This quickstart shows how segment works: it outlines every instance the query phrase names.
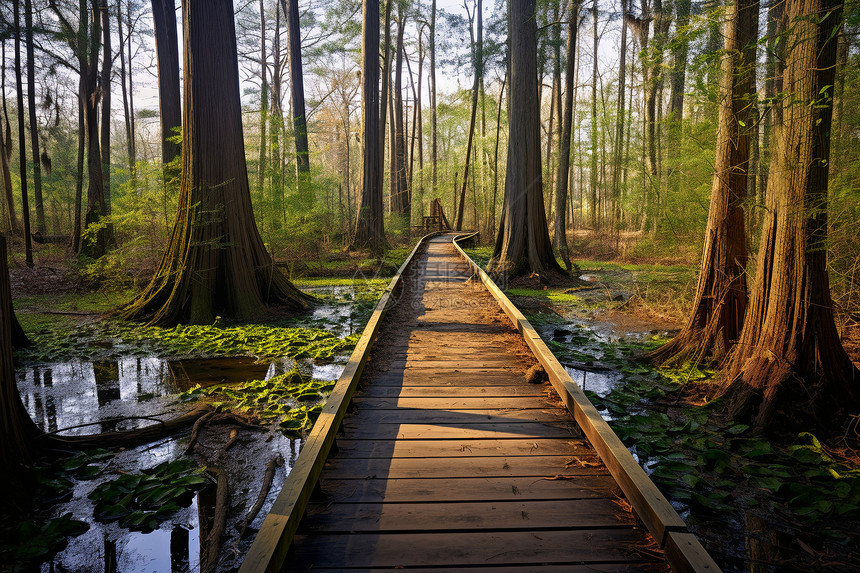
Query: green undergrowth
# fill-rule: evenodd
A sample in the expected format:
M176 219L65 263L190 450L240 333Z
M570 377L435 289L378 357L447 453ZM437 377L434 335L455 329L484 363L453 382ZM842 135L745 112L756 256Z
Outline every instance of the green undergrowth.
M310 328L290 328L257 324L235 325L179 325L173 328L163 328L109 319L77 325L74 329L62 328L47 328L29 333L32 343L31 347L17 352L17 357L26 362L44 362L76 359L85 360L106 359L122 356L149 355L196 358L236 356L253 356L262 360L281 357L310 358L320 361L330 360L353 349L359 336L354 334L343 339L326 330Z
M182 507L189 507L196 492L204 487L209 481L202 475L203 469L197 469L191 460L182 458L169 462L165 462L149 469L134 473L123 474L116 478L99 484L88 496L95 504L94 515L97 520L107 523L116 521L121 528L147 533L153 531L173 515Z
M264 380L251 381L238 385L216 385L204 387L198 386L180 394L180 398L187 401L197 399L208 398L214 407L238 411L253 415L265 422L275 422L285 435L292 437L301 437L302 433L310 429L324 406L326 397L336 385L334 381L311 380L303 376L296 367L287 373Z
M641 465L651 472L651 477L669 498L687 505L696 513L714 513L744 509L761 511L766 514L780 512L824 524L831 516L860 519L860 468L851 467L831 457L814 435L803 431L788 443L773 441L754 433L751 427L724 419L719 399L702 406L685 404L681 393L686 384L711 383L717 372L707 367L688 365L678 368L658 368L636 359L637 355L664 342L656 338L645 342L603 343L602 363L612 365L622 378L607 396L602 397L593 392L585 392L598 409L611 416L609 424L627 446L634 449ZM840 538L843 534L830 530L829 535Z
M11 527L0 527L0 563L7 563L38 562L66 548L69 538L81 535L89 530L89 524L73 518L71 513L66 513L56 518L47 520L28 520L17 522Z

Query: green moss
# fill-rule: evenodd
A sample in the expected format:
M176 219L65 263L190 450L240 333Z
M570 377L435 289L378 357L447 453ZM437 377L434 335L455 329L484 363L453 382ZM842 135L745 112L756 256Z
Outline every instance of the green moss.
M311 428L323 407L327 396L335 386L335 382L314 380L303 377L299 370L295 368L289 372L266 380L249 381L240 385L216 385L205 387L198 386L181 394L180 398L184 400L198 399L208 397L216 407L238 410L254 415L264 421L277 423L285 434L292 437L300 437L303 432Z
M350 352L360 336L356 334L342 339L325 330L309 328L289 328L256 324L227 326L216 325L179 325L173 328L162 328L115 320L105 320L78 325L72 329L59 325L29 333L32 343L31 348L16 353L19 359L30 362L43 362L75 359L88 360L132 355L181 356L195 358L237 356L254 356L260 359L283 357L330 360L339 355Z

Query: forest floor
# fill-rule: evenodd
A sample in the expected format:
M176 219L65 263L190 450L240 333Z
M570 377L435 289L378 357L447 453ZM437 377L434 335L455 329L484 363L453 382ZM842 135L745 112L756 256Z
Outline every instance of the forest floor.
M83 423L97 423L95 431L136 426L132 416L179 415L202 399L218 410L236 412L238 419L206 424L188 454L189 434L120 452L91 451L39 468L41 512L5 530L0 538L39 541L0 544L0 569L9 561L50 562L56 571L108 569L112 558L124 572L169 569L177 563L193 568L207 549L192 540L210 531L218 495L216 468L225 468L230 487L227 529L230 538L221 546L221 571L231 571L250 543L236 529L257 497L262 475L273 469L272 492L278 491L326 394L389 277L410 250L404 246L379 259L359 253L306 256L302 264L284 264L299 287L319 297L321 303L311 314L269 324L150 329L113 320L108 313L134 296L134 288L104 289L84 279L60 256L48 254L32 269L13 264L11 278L17 316L37 344L17 356L19 383L28 410L48 431ZM860 469L842 442L822 442L803 432L773 443L722 417L717 403L707 401L716 394L718 373L708 365L690 364L678 369L657 369L637 358L675 333L689 310L696 283L696 267L690 264L577 260L584 283L564 288L546 288L526 282L506 291L540 331L552 349L726 571L768 570L773 571L860 571ZM258 526L274 497L270 492L247 532ZM147 502L147 491L175 513L155 511ZM470 251L475 260L486 263L490 250L484 246ZM852 337L846 345L857 359L859 346ZM263 425L263 431L249 430L241 421ZM119 480L134 475L132 485Z

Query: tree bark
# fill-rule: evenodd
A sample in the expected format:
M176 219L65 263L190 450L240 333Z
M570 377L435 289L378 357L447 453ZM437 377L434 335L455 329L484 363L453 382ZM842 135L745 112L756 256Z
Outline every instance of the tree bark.
M12 154L12 140L11 127L8 116L6 98L3 97L3 118L0 118L0 167L2 174L6 207L6 226L13 236L21 233L15 208L14 194L12 185L10 161ZM5 93L6 66L4 64L0 73L3 77L0 81L0 92ZM5 62L5 38L0 43L2 47L2 61Z
M460 196L459 208L455 227L456 231L462 229L463 218L465 207L465 199L472 153L473 140L477 111L480 79L483 72L483 43L482 20L482 0L477 0L476 10L477 40L473 51L474 57L474 66L475 74L473 84L471 110L467 141L467 148L465 156L464 174Z
M394 136L391 143L392 147L392 182L391 192L392 212L404 217L408 227L411 213L411 204L407 179L406 156L406 138L403 118L404 114L402 94L402 67L404 51L403 41L405 25L405 18L402 5L398 6L398 28L395 52L395 61L393 99L394 114L391 118Z
M564 273L554 258L548 231L543 196L539 108L537 98L537 57L535 0L513 0L509 3L510 81L510 102L508 154L502 219L494 253L488 268L494 273L515 276L529 272L541 274L555 272Z
M612 223L617 245L621 227L621 205L622 167L624 156L624 128L626 121L626 109L625 96L627 67L626 63L627 41L627 26L622 22L620 45L619 76L619 83L616 116L616 127L612 179ZM622 15L627 14L627 0L621 0L621 7ZM689 0L679 0L683 2Z
M98 65L100 45L102 40L100 6L101 0L92 0L92 15L89 42L89 56L85 81L85 114L87 129L88 152L87 157L88 173L87 206L85 217L85 229L95 225L96 229L82 244L81 252L91 258L96 259L104 255L107 249L108 235L106 227L99 222L105 214L104 183L103 175L98 114L98 108L100 96L98 86Z
M732 416L763 430L799 431L833 430L842 435L847 415L858 413L858 372L842 346L835 324L826 262L828 173L838 27L841 21L842 4L833 0L786 0L786 21L792 23L787 32L787 51L783 85L790 93L780 103L783 127L778 130L771 161L761 242L757 259L756 278L744 327L732 354L726 378L729 382L723 397Z
M566 234L566 214L567 210L571 139L572 129L574 98L575 61L580 2L576 0L571 0L568 18L568 33L566 51L566 58L567 64L565 73L564 104L562 123L562 133L559 143L559 160L556 178L554 230L554 245L565 264L567 270L571 271L571 265Z
M362 151L363 159L361 200L356 222L355 245L370 248L374 251L380 251L385 245L382 193L381 136L380 120L379 63L380 32L379 27L379 0L364 0L363 11L362 55L363 64L362 103Z
M306 119L301 47L300 25L298 0L289 0L289 8L286 0L281 0L282 5L288 21L289 57L291 85L291 96L293 119L294 135L297 157L297 176L299 184L300 192L308 191L304 188L309 182L310 172L308 139Z
M668 132L670 139L668 147L668 153L669 165L667 173L668 184L673 194L681 191L681 147L683 139L683 123L684 89L689 41L687 37L691 6L691 0L675 0L676 18L676 32L674 60L673 67L669 74L670 78L670 104Z
M431 87L430 96L431 118L431 193L434 199L437 197L437 103L436 98L437 94L436 73L436 0L432 0L431 5L431 14L429 35L430 49L430 76L429 80Z
M111 82L113 58L110 29L110 15L107 0L99 0L98 8L102 26L103 54L99 85L101 97L100 150L104 191L103 197L104 215L111 215L111 108ZM112 241L112 225L107 226L107 242Z
M31 149L33 160L33 175L36 218L36 231L44 235L46 233L39 144L39 133L35 97L35 76L32 7L31 0L24 0L25 27L27 60L27 93Z
M183 12L184 36L184 72L183 165L178 212L169 245L151 283L122 313L126 317L167 325L182 322L210 325L217 315L247 320L262 317L268 304L296 310L308 307L309 298L294 287L276 268L257 230L251 203L242 130L234 15L231 1L186 0Z
M746 197L748 180L751 120L749 97L752 89L756 49L755 39L758 20L758 2L754 0L736 0L727 6L718 131L712 194L698 285L692 313L684 327L676 337L653 354L657 360L681 362L690 358L697 362L701 360L723 360L740 334L747 305L747 285L746 281L747 247L743 203Z
M126 57L125 54L125 40L123 37L123 19L121 6L118 2L117 9L117 25L119 41L120 55L120 73L121 87L127 143L127 148L129 171L133 187L136 188L136 153L135 148L133 124L133 110L129 104L129 92L131 88L127 87ZM131 30L131 23L129 19L128 41L130 46ZM131 76L128 74L128 85L131 86ZM129 60L129 71L130 73L131 60ZM131 51L129 46L129 58L131 55Z
M590 210L591 228L596 233L599 229L598 202L599 198L598 181L598 140L597 95L598 67L598 7L597 0L593 0L591 12L592 21L593 51L591 93L591 110L592 114L591 133L590 184Z
M35 458L38 451L32 440L41 432L32 420L21 400L17 385L13 361L13 340L14 326L17 322L13 310L7 262L6 238L0 233L0 461L4 469L0 474L0 485L9 493L20 492L28 488L27 467ZM25 495L10 495L7 502L17 507L24 504Z
M265 13L265 4L264 0L259 0L260 20L260 56L261 66L260 77L261 85L260 108L260 138L258 162L257 185L259 197L264 197L267 161L267 150L268 142L267 129L269 98L268 71L268 63L266 45L267 35Z
M14 60L16 83L16 98L18 110L17 114L18 119L19 154L20 183L22 200L22 214L25 245L25 260L28 267L34 267L30 226L29 197L28 197L25 123L21 64L20 57L20 38L21 34L20 17L20 5L19 0L15 0L13 5L15 34L14 47Z
M165 166L181 154L181 144L171 140L181 126L182 112L179 75L179 57L174 0L151 0L153 15L158 71L159 105L160 109L162 152L162 161Z

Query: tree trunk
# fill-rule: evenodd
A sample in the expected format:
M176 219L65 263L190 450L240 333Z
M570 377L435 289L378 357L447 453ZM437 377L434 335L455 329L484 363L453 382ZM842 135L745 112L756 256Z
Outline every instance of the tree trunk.
M0 167L2 174L4 189L4 196L6 207L6 224L9 231L13 236L21 233L16 213L12 183L10 161L12 154L12 140L11 127L8 116L6 98L3 97L3 116L0 120ZM4 65L0 71L1 78L0 83L0 93L5 93L6 66ZM1 39L2 49L2 61L5 62L5 39Z
M100 136L98 116L99 97L98 92L98 64L101 39L101 19L99 11L100 0L92 0L92 25L89 38L89 56L85 81L85 114L87 129L88 157L87 156L88 174L87 207L85 218L85 229L95 225L96 229L82 244L81 252L93 259L99 258L106 252L108 236L106 227L99 222L105 213L104 184L100 143Z
M396 45L393 98L394 113L391 119L394 136L392 142L392 183L391 192L392 212L404 217L408 225L411 213L411 204L407 180L406 159L406 140L404 124L404 114L402 94L402 66L404 50L403 41L405 25L405 18L402 5L398 6L398 29Z
M429 82L431 86L430 96L431 118L431 193L433 198L437 198L437 103L436 98L437 94L436 73L436 0L432 0L431 5L431 14L429 35L430 49L430 77Z
M266 169L267 163L267 148L268 144L267 133L268 105L269 106L268 66L266 46L267 35L265 13L265 4L264 0L259 0L261 34L260 51L261 70L260 75L261 86L260 113L260 138L258 162L257 183L257 190L260 198L264 198Z
M749 162L751 117L749 98L753 83L756 47L755 41L758 18L758 2L754 0L736 0L728 6L722 67L723 73L713 185L701 267L693 312L681 332L671 341L652 354L657 360L682 362L691 357L697 364L701 359L719 361L723 360L740 334L747 305L746 265L747 251L743 205L747 192Z
M782 128L778 129L767 191L767 207L757 261L756 278L743 331L731 357L726 379L730 381L723 396L732 416L761 429L795 432L801 429L844 432L847 415L858 413L858 372L842 346L835 325L826 260L829 153L838 28L841 20L842 4L833 0L786 0L785 8L788 30L786 62L783 84L791 93L781 100Z
M15 34L14 47L15 51L14 60L16 83L16 93L18 124L20 182L22 201L22 214L25 245L25 259L27 266L34 267L30 226L29 200L27 186L27 173L26 144L22 75L20 56L20 38L21 34L20 17L20 7L19 0L15 0L13 5Z
M555 260L548 232L543 196L539 107L537 97L537 57L535 0L511 0L509 9L510 73L510 93L511 111L509 118L508 155L502 219L494 253L489 266L492 272L514 276L530 272L542 274L555 272L564 273Z
M134 134L132 126L132 118L133 110L130 108L128 95L125 50L125 41L123 37L123 19L121 5L117 4L117 23L120 53L120 75L125 127L126 131L129 171L133 187L136 188L136 164L134 138ZM131 23L129 20L129 45L131 36ZM132 63L129 59L129 72ZM129 57L132 51L129 48ZM128 78L130 86L130 74Z
M170 140L181 125L182 112L179 75L179 57L174 0L151 0L153 14L158 70L159 103L160 111L162 148L162 161L165 166L181 154L181 144Z
M622 22L620 46L619 75L619 83L616 116L616 125L615 142L612 177L612 222L617 246L621 228L621 177L624 154L624 128L626 121L625 113L626 109L625 100L626 78L627 26ZM627 0L621 0L621 8L622 14L627 14Z
M681 172L680 167L683 136L683 123L684 89L689 41L687 37L691 6L691 0L675 0L676 14L676 36L673 68L670 72L670 100L669 125L668 130L670 139L668 147L668 154L669 166L667 174L668 183L671 191L676 194L681 191Z
M362 103L362 150L363 160L361 200L356 222L355 245L370 248L374 251L380 251L385 245L382 193L381 136L380 119L379 62L379 0L364 0L363 11L362 55L363 64Z
M473 49L475 74L473 84L470 120L467 141L467 147L465 157L464 174L460 196L459 209L457 213L457 218L455 226L456 231L462 229L463 218L465 207L465 201L472 151L473 140L478 103L479 87L480 79L483 72L483 44L482 21L482 0L477 0L476 12L477 40Z
M568 271L571 269L571 265L566 236L566 214L567 210L570 154L574 99L574 85L576 46L580 4L578 0L571 0L568 18L568 32L566 54L567 65L565 75L564 100L564 108L562 122L562 133L559 143L559 160L556 178L554 232L554 245L562 258Z
M99 0L99 15L102 25L103 50L102 65L99 85L101 97L100 147L104 192L103 197L104 215L111 215L111 151L110 147L111 135L111 81L113 56L112 52L110 28L110 15L107 0ZM107 232L107 240L112 242L112 225L108 225Z
M386 0L386 6L384 22L384 37L382 49L384 56L381 73L382 73L381 83L382 82L380 101L380 134L379 143L380 149L379 154L380 162L380 186L381 192L384 185L383 181L385 169L385 147L388 109L390 104L391 56L391 40L390 35L391 13L391 6L394 0ZM389 145L393 150L393 138L389 138ZM391 164L388 169L392 169ZM389 195L391 190L389 187Z
M507 80L507 73L501 82L500 95L497 105L497 115L496 134L494 150L493 169L493 189L490 220L491 218L491 230L493 236L496 232L496 212L499 172L499 164L498 160L501 126L501 115L503 107L503 103L505 94L505 88Z
M777 94L782 91L782 79L785 42L780 39L786 28L785 13L785 2L781 0L771 0L768 8L767 19L767 40L766 47L764 95L766 108L761 121L763 125L762 150L760 161L762 168L760 185L762 196L758 198L757 204L763 204L765 199L763 195L768 184L768 167L771 156L771 141L775 126L779 125L781 109L776 100Z
M289 57L291 85L291 98L293 118L294 135L297 157L297 176L301 193L307 192L306 186L310 181L309 150L306 120L301 48L300 22L298 0L289 0L289 7L286 0L281 0L282 5L288 21Z
M6 238L0 233L0 461L4 469L0 474L0 486L10 494L7 502L21 510L28 496L19 494L29 489L26 469L35 458L37 453L33 440L41 432L32 420L21 400L17 385L13 361L13 340L14 326L17 322L13 310L7 262Z
M591 13L592 19L593 45L593 52L591 92L591 110L592 114L591 133L590 184L590 210L591 228L595 233L599 230L598 205L599 192L598 187L598 175L597 171L598 163L598 143L597 92L598 70L598 10L597 0L593 0Z
M24 0L25 27L27 60L27 92L29 119L31 149L33 160L33 171L34 193L36 216L36 231L44 235L46 234L40 158L38 121L36 115L35 88L34 49L33 34L32 7L31 0Z
M271 172L268 202L270 206L271 219L270 224L271 228L276 230L281 228L284 191L284 164L281 148L281 135L285 129L284 116L282 106L282 63L280 37L280 25L281 4L277 3L275 17L276 15L272 57L274 64L274 72L272 77L270 118L269 132L270 136L269 140Z
M307 308L309 298L294 287L276 268L263 243L254 221L243 142L235 29L232 3L186 0L183 12L184 36L184 76L183 165L178 213L167 250L151 283L123 312L123 316L166 325L181 322L209 325L218 316L248 320L262 316L268 304L297 310Z
M88 32L87 17L87 0L79 0L79 20L75 44L79 70L78 85L78 147L76 167L74 220L73 225L72 244L73 252L77 254L81 252L83 186L84 176L84 160L85 156L87 127L86 120L86 106L87 96L86 89Z

